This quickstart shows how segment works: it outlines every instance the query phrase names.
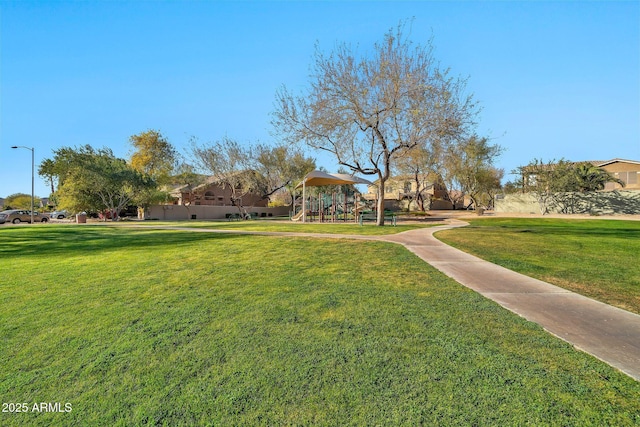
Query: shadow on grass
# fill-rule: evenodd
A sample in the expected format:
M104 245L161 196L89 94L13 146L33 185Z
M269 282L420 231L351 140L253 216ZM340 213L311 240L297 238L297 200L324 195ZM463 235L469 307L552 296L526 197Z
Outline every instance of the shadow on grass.
M228 234L204 233L191 233L182 231L160 230L128 229L105 227L92 227L44 226L42 227L24 227L8 228L0 230L0 257L4 258L32 256L69 256L107 251L137 249L158 246L190 244L197 242L244 238L248 236Z

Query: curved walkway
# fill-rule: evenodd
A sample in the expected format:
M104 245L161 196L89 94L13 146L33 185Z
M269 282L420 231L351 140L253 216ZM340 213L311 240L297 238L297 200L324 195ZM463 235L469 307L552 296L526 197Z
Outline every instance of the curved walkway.
M433 235L437 231L468 225L463 221L452 219L449 224L413 230L391 235L379 236L302 233L203 229L183 227L160 226L155 228L234 234L251 234L272 236L336 238L383 241L401 244L426 262L463 285L498 303L505 308L539 325L552 334L640 381L640 316L594 300L536 279L512 271L456 249L436 239Z
M448 276L528 320L541 325L545 330L618 369L640 382L640 316L515 272L468 254L445 244L434 237L433 232L468 225L460 220L447 225L408 231L395 235L385 236L384 240L402 244L419 257Z

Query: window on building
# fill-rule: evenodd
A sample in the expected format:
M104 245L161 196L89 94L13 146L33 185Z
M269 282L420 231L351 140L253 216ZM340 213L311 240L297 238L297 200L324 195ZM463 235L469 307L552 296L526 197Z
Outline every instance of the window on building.
M638 172L634 171L630 172L614 172L614 177L619 179L626 184L625 186L630 184L634 185L638 183ZM616 186L616 184L611 182L606 184L606 189L614 189Z
M626 172L616 172L614 175L615 177L619 179L623 182L625 183L625 185L629 184L629 177L630 173Z

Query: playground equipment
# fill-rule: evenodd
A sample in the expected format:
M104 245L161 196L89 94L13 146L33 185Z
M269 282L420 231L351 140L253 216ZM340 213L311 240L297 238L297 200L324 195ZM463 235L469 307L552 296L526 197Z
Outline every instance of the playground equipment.
M306 222L308 218L312 221L316 219L320 221L332 221L330 222L342 221L346 222L350 219L357 221L357 214L362 208L362 203L358 193L347 187L348 185L357 184L371 184L371 182L360 178L345 174L330 174L320 171L314 171L306 175L303 180L296 188L302 187L303 192L301 202L300 211L296 212L297 206L296 199L293 204L292 220ZM307 186L311 187L326 186L329 185L338 185L343 186L342 192L333 192L330 194L321 193L316 196L307 196L306 191Z
M297 198L294 202L294 208L295 214L291 215L291 220L296 221L302 221L304 216L304 221L336 222L341 221L357 220L356 216L364 209L363 202L360 198L360 194L350 189L346 189L340 192L324 193L320 193L316 195L306 195L305 198ZM304 210L301 208L304 202Z
M300 221L303 214L303 210L301 209L298 213L291 216L291 220L294 221ZM295 210L295 201L294 203L294 212Z

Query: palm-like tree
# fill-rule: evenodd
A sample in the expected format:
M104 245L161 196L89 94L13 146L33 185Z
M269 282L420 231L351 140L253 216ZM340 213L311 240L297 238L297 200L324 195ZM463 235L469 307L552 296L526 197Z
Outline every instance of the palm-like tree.
M621 180L615 177L607 171L588 162L583 162L575 165L576 190L583 193L586 192L601 190L605 188L606 183L611 182L617 183L624 187L625 183Z

